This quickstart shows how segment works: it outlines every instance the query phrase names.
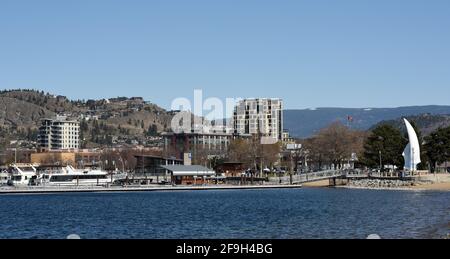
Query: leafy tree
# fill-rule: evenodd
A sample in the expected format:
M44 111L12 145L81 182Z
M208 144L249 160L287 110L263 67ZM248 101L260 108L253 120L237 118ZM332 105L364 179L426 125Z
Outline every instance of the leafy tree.
M91 136L95 136L100 134L100 128L99 124L97 120L94 120L93 123L91 131Z
M225 159L221 157L217 156L214 156L207 160L209 160L209 167L211 168L215 168L219 165L224 163L225 161Z
M36 140L38 137L38 130L36 129L27 128L26 139L31 141L32 140Z
M364 145L363 162L366 166L374 168L378 167L380 163L380 154L381 156L381 166L383 169L385 165L394 165L399 168L403 168L404 164L404 159L402 155L405 148L407 144L407 140L403 137L401 131L389 125L380 125L372 131L370 135L367 139Z
M148 136L157 136L158 134L157 125L153 124L149 126L147 133Z
M250 154L251 145L250 145L248 140L240 139L236 139L231 141L229 147L227 157L229 161L236 162L241 162L245 164L247 165L245 166L251 166L251 162L252 162L249 154Z
M429 160L430 167L432 172L435 172L436 168L436 164L445 162L450 160L450 126L445 128L441 128L432 133L425 138L424 150Z
M82 121L81 119L80 126L80 131L84 132L87 131L89 126L88 125L87 121L83 119Z

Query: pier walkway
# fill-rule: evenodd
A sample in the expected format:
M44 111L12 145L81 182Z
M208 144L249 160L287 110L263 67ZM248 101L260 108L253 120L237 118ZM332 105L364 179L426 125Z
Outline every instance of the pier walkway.
M357 170L327 170L323 171L313 172L308 173L298 174L290 176L274 177L269 177L269 183L276 183L287 184L285 183L298 184L317 181L331 179L348 179L363 178L367 178L368 174L364 172Z
M178 186L163 186L153 185L131 186L100 186L56 187L29 186L25 187L0 187L0 194L28 194L51 193L72 193L95 192L137 192L160 191L177 191L200 190L219 190L250 189L278 189L301 188L301 185L297 184L293 185L284 185L276 184L274 185L267 183L263 185L200 185Z

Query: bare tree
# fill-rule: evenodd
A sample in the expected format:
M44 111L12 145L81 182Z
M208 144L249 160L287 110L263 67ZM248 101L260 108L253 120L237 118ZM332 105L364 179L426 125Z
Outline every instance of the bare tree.
M233 140L230 145L227 157L228 157L228 160L238 162L244 163L245 166L249 168L253 168L255 172L259 170L261 173L264 167L272 167L280 161L281 143L271 144L261 144L260 139L256 136L254 136L250 139L241 139Z
M364 132L349 129L349 128L339 122L335 122L326 128L320 130L318 134L311 138L304 141L304 146L309 152L309 159L315 163L320 169L324 165L332 166L335 168L342 168L344 162L349 161L353 153L360 154L363 152L363 144L366 136Z

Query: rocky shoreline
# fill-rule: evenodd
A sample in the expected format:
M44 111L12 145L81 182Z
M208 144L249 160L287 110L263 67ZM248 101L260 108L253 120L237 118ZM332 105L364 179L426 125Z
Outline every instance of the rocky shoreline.
M357 180L350 180L342 185L335 186L340 188L359 189L389 190L406 190L410 191L433 190L450 191L450 182L444 181L431 181L428 179L403 180L395 179L359 179Z
M352 180L348 182L346 186L351 187L372 188L402 188L416 186L418 182L405 180L391 179L362 179L360 180Z

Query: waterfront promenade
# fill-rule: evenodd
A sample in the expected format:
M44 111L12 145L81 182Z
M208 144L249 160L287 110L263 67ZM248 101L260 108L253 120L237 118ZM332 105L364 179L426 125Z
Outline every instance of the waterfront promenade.
M136 192L159 191L177 191L200 190L233 190L256 189L284 189L301 188L302 186L298 184L290 185L281 185L276 185L194 185L188 186L184 185L174 186L149 185L133 186L112 186L108 187L102 186L89 186L67 187L17 187L0 187L0 194L22 194L55 193L69 193L76 192L74 193L93 192Z
M391 190L419 190L450 191L450 174L446 173L434 174L430 174L426 173L404 178L400 178L395 176L371 176L366 173L354 171L356 172L335 171L331 170L292 176L291 178L287 176L283 177L273 177L268 179L272 183L289 183L291 180L293 184L298 183L305 187L336 187L343 188L366 189Z
M0 195L2 194L65 193L75 192L77 193L88 192L135 192L158 191L177 191L200 190L218 190L261 189L283 189L307 187L334 187L356 189L400 190L409 190L424 191L428 190L441 191L450 191L450 174L429 174L418 176L408 180L402 180L394 178L390 179L378 178L372 178L360 173L353 173L334 171L322 171L308 174L282 177L269 177L269 181L262 184L249 185L245 184L240 185L224 184L188 185L159 185L155 184L147 185L132 185L92 186L30 186L14 187L8 186L0 187ZM336 184L336 179L346 179Z

